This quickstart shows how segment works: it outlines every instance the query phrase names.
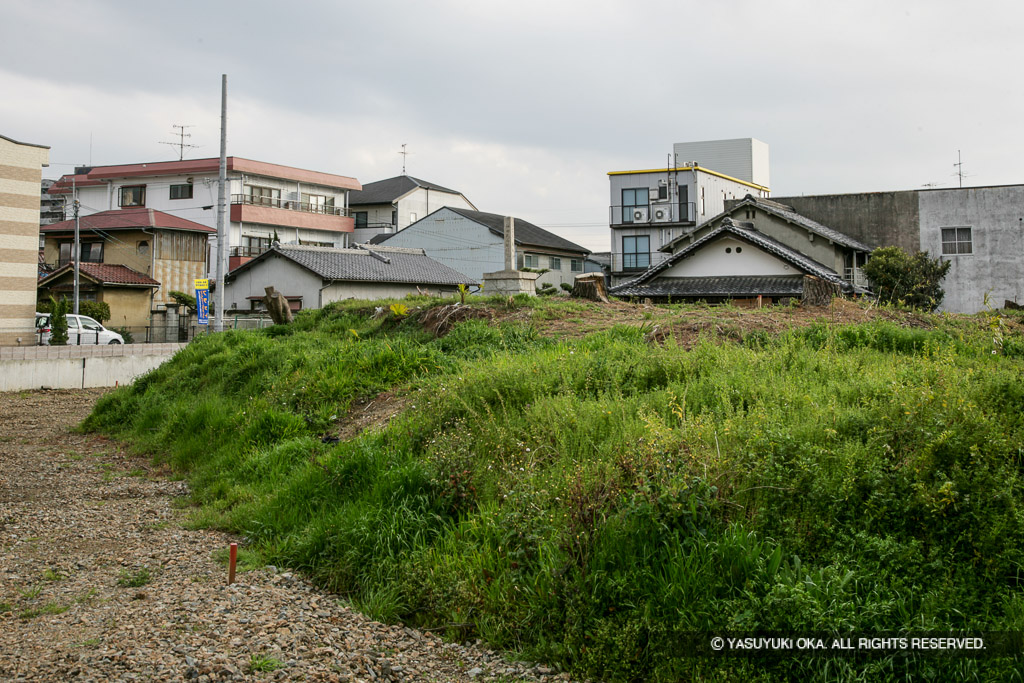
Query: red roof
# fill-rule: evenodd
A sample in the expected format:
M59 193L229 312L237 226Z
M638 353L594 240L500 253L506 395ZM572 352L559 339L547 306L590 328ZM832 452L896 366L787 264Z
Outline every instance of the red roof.
M208 226L160 211L143 207L132 207L105 211L80 217L80 230L99 230L106 231L123 229L156 228L202 232L214 234L216 230ZM40 232L44 234L48 233L74 231L75 221L72 219L41 227Z
M219 158L145 163L94 167L87 174L75 176L78 186L99 185L108 180L128 178L141 178L173 175L206 174L215 175L219 173ZM362 186L355 178L235 157L227 157L227 170L342 189L361 190ZM70 192L72 175L61 177L48 191L52 194Z
M160 286L160 282L124 265L114 264L88 263L83 262L80 265L80 275L104 285L150 286ZM73 269L73 263L68 263L47 276L39 282L40 286Z
M87 174L66 174L56 181L46 190L48 194L62 194L71 193L73 187L79 187L96 186L104 184L102 181L89 179Z

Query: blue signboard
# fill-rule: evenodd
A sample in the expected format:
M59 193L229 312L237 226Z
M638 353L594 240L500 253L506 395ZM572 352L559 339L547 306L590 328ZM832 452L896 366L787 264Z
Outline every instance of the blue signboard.
M197 309L197 323L200 325L209 325L209 283L208 279L195 279L195 289Z

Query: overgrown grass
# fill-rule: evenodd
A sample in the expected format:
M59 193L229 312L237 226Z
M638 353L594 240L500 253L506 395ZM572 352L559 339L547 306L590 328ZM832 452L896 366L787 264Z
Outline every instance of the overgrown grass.
M453 638L475 637L587 675L613 680L773 680L1018 679L1019 660L895 657L827 661L797 656L778 660L694 657L683 648L692 633L752 632L857 634L1024 630L1024 561L1021 469L1024 464L1024 389L1019 337L1004 337L996 350L983 327L951 324L928 330L878 323L843 328L822 325L776 335L752 334L739 344L708 338L692 349L647 344L638 328L614 328L568 344L540 338L532 328L465 322L440 341L423 335L412 320L370 319L349 308L336 307L301 316L292 327L206 336L139 381L102 399L85 426L125 437L189 474L202 523L242 534L266 562L301 569L375 617L446 629ZM404 416L380 430L331 446L318 438L358 400L401 385L414 398Z

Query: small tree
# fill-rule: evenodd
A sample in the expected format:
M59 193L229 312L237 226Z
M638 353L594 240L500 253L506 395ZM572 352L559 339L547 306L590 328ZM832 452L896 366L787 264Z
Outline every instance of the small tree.
M67 345L68 339L68 326L66 316L69 312L70 307L67 299L62 297L59 301L50 296L50 321L51 335L49 345Z
M881 303L901 303L911 307L931 311L936 309L944 297L944 291L939 284L949 270L952 263L930 258L926 252L918 252L912 256L899 247L881 247L873 251L863 270Z
M186 313L190 310L197 311L197 303L195 297L186 293L178 291L170 291L169 296L177 303L186 309L184 312Z
M111 315L110 308L108 303L95 301L81 300L79 303L79 310L80 314L90 317L99 322L103 323L111 319Z

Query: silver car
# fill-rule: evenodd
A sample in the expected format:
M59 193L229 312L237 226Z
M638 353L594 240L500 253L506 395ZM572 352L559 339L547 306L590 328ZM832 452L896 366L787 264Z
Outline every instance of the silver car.
M124 344L123 336L116 332L106 329L101 323L87 316L71 314L66 314L68 326L68 345ZM36 312L36 325L39 344L48 345L52 334L49 314Z

